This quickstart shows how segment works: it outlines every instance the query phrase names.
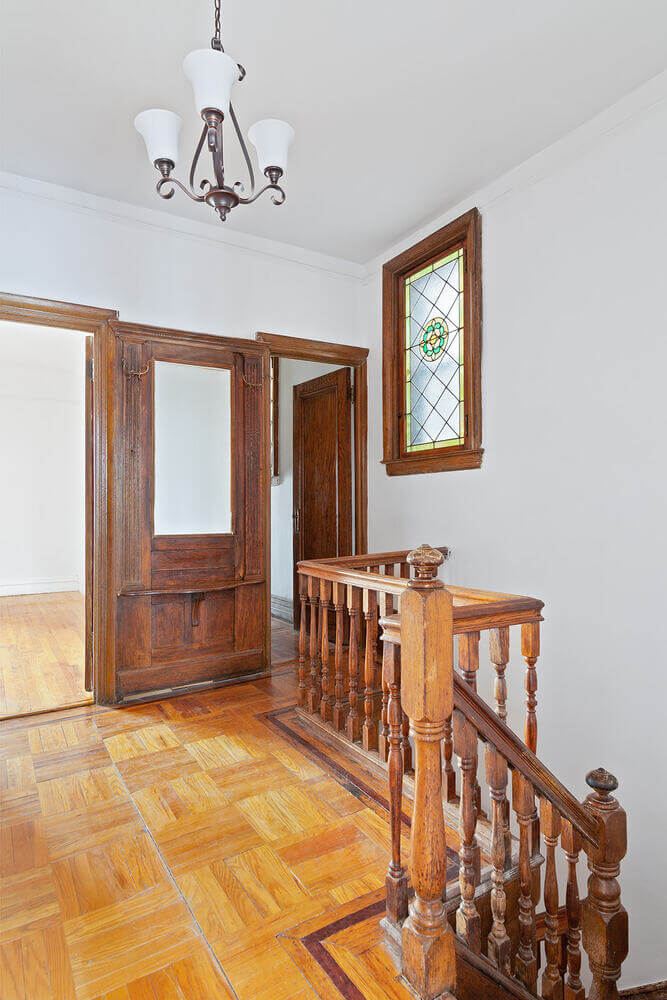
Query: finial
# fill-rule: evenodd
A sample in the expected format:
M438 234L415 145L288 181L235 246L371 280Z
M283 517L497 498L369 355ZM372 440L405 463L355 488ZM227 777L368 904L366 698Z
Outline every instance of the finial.
M425 543L408 554L406 562L415 568L416 578L410 581L410 586L422 586L440 587L444 585L437 578L438 567L443 564L444 560L443 554Z
M615 776L602 767L600 767L587 774L586 779L587 784L596 791L603 795L609 794L617 789L619 783Z

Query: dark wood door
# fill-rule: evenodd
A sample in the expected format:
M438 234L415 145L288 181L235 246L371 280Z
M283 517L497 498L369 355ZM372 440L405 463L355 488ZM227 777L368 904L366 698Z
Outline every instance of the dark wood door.
M114 322L113 386L114 468L113 489L116 698L145 692L258 675L269 668L268 546L267 541L269 445L268 438L268 350L252 343ZM165 382L176 366L187 380L213 373L216 385L224 383L224 405L192 426L193 405L174 405L169 418L172 447L169 464L174 490L156 489L156 473L163 468L163 421ZM189 473L193 453L200 449L215 472L224 460L229 471L223 502L214 502L210 527L191 525L192 509L200 510L202 495ZM210 454L205 431L212 425L225 427L225 444ZM178 497L180 506L171 510L174 527L166 527L160 497Z
M293 415L293 512L294 534L294 620L298 627L299 620L298 582L295 564L301 560L333 557L352 554L351 385L349 368L342 368L333 372L294 386Z

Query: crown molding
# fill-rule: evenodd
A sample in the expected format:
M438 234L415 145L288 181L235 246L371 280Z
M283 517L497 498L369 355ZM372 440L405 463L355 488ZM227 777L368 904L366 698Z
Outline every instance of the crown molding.
M359 280L366 274L363 265L296 246L241 232L230 228L203 222L84 192L48 182L11 173L0 170L0 192L35 201L47 201L69 210L117 224L138 228L149 229L189 239L195 239L253 254L262 254L331 274Z
M465 198L390 245L366 263L364 283L374 280L385 262L448 223L473 207L479 208L482 213L493 203L526 189L561 170L577 159L585 156L612 137L631 127L639 120L650 115L667 102L667 71L654 77L555 142L480 189L473 191Z

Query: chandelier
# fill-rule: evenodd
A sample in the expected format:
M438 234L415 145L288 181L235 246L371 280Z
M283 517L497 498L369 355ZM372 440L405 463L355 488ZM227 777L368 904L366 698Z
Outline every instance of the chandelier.
M182 120L176 113L162 109L145 110L135 117L134 126L144 139L149 159L162 176L156 186L157 193L164 199L172 198L177 187L195 202L205 202L215 210L223 222L230 210L240 204L251 204L267 191L273 191L272 202L278 206L285 201L285 192L278 182L285 172L288 148L294 136L292 126L278 119L264 119L253 124L248 131L248 138L255 147L260 168L268 182L257 191L251 159L231 101L232 87L245 77L245 69L224 52L220 36L220 0L215 0L214 31L210 49L199 49L191 52L184 58L183 69L193 87L196 110L204 122L202 130L190 167L188 187L172 175L178 158L178 141ZM226 184L223 148L223 123L228 115L233 126L248 170L249 186L238 180L231 185ZM211 156L214 182L205 178L196 186L196 173L204 144Z

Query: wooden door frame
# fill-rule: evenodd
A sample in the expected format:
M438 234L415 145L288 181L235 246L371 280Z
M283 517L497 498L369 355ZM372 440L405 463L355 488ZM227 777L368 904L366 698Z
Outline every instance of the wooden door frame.
M114 627L109 612L110 593L107 582L112 579L110 526L107 515L107 467L109 435L108 411L110 395L109 374L107 368L108 346L112 334L110 322L118 317L118 311L58 301L0 292L0 320L81 331L93 336L94 405L93 426L94 431L93 520L92 553L88 536L86 540L86 579L92 567L93 577L92 612L93 636L93 700L104 703L113 701L115 685L114 656Z
M350 367L353 372L353 390L354 486L354 554L366 553L368 546L368 444L367 359L369 350L361 347L287 336L257 331L255 340L268 346L272 357L312 361Z

